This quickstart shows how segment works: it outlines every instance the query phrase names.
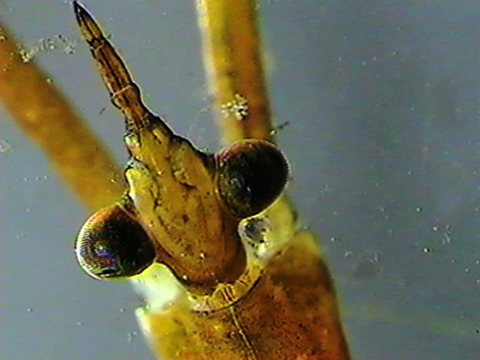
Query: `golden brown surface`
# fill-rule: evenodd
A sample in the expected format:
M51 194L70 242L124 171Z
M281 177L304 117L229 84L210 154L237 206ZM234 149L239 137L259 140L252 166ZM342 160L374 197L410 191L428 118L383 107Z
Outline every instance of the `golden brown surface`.
M239 221L226 213L217 198L214 180L216 168L211 158L194 149L188 141L173 134L163 120L154 116L142 102L139 88L133 81L121 59L88 12L74 2L77 19L114 104L125 116L130 133L126 137L126 143L133 158L126 173L130 188L129 194L135 204L136 215L157 246L157 262L166 264L191 294L200 295L220 288L226 305L197 311L180 299L163 309L150 310L147 306L141 315L141 326L159 355L164 358L195 359L199 358L252 359L348 359L349 355L338 317L335 294L328 271L322 261L310 233L304 232L293 234L291 230L278 234L278 241L287 244L258 274L249 291L245 292L241 277L245 267L245 251L236 230ZM243 120L224 116L221 122L228 131L227 142L252 137L271 139L271 125L262 81L255 82L252 68L261 73L260 61L258 57L234 63L241 52L230 58L233 49L244 43L256 44L255 27L238 43L237 19L245 20L252 26L253 7L247 7L247 13L237 14L232 18L224 4L209 13L207 9L216 2L200 3L198 7L206 24L219 24L213 18L229 28L213 30L228 35L220 38L214 36L206 50L212 52L209 64L216 70L212 73L214 92L220 105L243 89L241 95L248 99L251 113ZM293 210L285 200L280 207L293 218ZM243 290L235 292L237 283Z
M310 233L301 231L296 236L291 245L267 267L263 276L249 294L232 306L210 313L190 312L181 305L175 305L158 314L151 313L145 319L144 329L149 333L154 348L162 359L307 359L341 360L350 358L338 318L338 314L333 286L329 273L318 252L317 247Z
M253 138L273 141L270 112L261 58L259 38L256 21L255 2L250 0L228 1L220 0L196 0L199 26L202 32L205 68L206 68L211 93L214 97L216 106L220 109L228 103L235 100L237 94L244 98L248 101L249 115L243 120L239 120L231 113L218 115L217 121L221 129L222 143L228 144L240 139Z
M78 3L74 2L75 14L82 33L88 43L100 74L109 92L113 104L124 114L128 132L125 139L132 160L126 174L130 189L129 194L135 205L136 217L146 230L157 249L157 262L166 264L177 277L193 288L199 288L203 291L209 291L220 282L233 281L245 270L245 254L236 230L239 220L233 219L222 207L215 193L213 170L213 159L198 151L186 140L174 134L162 119L152 114L142 101L140 90L133 80L120 56L103 34L102 30L89 13Z

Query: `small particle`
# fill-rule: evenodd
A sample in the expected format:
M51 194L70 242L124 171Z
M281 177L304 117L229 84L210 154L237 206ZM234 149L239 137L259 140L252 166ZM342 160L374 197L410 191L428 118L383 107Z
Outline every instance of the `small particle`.
M10 151L11 151L12 147L6 140L0 139L0 153L6 153Z
M77 43L77 41L76 40L72 40L61 35L57 35L56 38L62 42L63 46L63 52L66 54L74 54Z
M417 207L416 210L418 213L422 212L425 210L421 207Z
M134 339L138 334L136 331L131 332L127 333L127 342L129 343L133 341Z
M428 247L424 247L423 250L424 253L431 253L433 250L432 249Z
M126 311L126 309L125 308L121 308L119 311L121 312L119 313L125 313Z
M29 307L28 309L27 307L27 312L29 313L33 312L33 308Z
M439 230L439 226L438 225L434 225L436 226L433 226L432 230L435 232L437 232Z
M320 190L320 193L323 194L328 193L334 190L327 184L324 184L322 188L322 190Z
M249 116L250 110L248 104L248 100L242 95L236 92L234 100L230 101L225 104L221 106L222 112L226 118L227 117L232 114L233 114L236 120L241 121L245 120Z
M450 234L448 233L443 233L444 237L442 241L443 244L451 244L452 240L452 238Z
M85 324L81 321L79 321L75 324L78 326L82 326Z
M280 124L276 126L270 131L270 135L275 135L280 131L284 130L290 123L289 121L285 121L285 122Z
M48 179L48 176L46 175L42 175L44 176L36 176L35 179L34 177L35 181L40 181Z

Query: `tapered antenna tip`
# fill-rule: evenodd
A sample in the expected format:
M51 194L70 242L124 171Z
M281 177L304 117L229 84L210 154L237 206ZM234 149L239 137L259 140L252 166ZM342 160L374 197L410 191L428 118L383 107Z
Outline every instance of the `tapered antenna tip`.
M77 1L73 1L73 6L75 14L79 14L83 11L86 11L84 7Z
M73 1L73 6L76 18L85 40L89 43L96 39L100 39L104 36L101 29L85 7L77 1Z

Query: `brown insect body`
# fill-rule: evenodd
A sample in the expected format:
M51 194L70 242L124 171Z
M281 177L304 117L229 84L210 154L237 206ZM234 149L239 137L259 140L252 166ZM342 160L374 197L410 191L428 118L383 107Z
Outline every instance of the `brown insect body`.
M330 276L311 234L297 229L296 217L284 195L262 212L280 194L287 180L288 166L281 154L272 145L258 146L270 156L245 156L244 159L263 159L266 166L273 166L274 174L266 201L256 201L245 211L231 205L237 203L237 198L225 199L233 193L229 187L237 179L229 180L230 168L221 175L226 181L218 180L218 171L233 155L226 150L219 155L220 165L216 167L212 158L198 151L186 140L173 134L163 120L153 115L142 102L139 89L133 82L124 63L94 20L82 6L74 2L76 16L115 106L125 114L128 132L126 143L132 159L125 174L130 187L126 197L132 201L136 220L140 223L154 245L156 252L154 269L162 269L158 274L148 270L134 279L147 299L147 306L137 311L140 327L161 359L350 359L338 317L335 295ZM239 234L238 227L244 216L255 215L272 225L264 235L269 238L267 251L252 248ZM175 292L159 305L149 301L162 286ZM241 169L252 160L239 162ZM249 169L262 167L254 163ZM166 265L174 275L165 272ZM234 160L231 166L238 167Z
M192 311L183 302L175 303L160 312L152 312L147 309L136 312L141 326L154 351L162 358L171 359L314 359L336 360L348 359L349 355L338 318L338 314L329 273L318 252L314 240L305 232L300 232L284 250L269 262L249 292L232 304L221 308L208 311ZM228 297L229 292L225 291L224 297Z

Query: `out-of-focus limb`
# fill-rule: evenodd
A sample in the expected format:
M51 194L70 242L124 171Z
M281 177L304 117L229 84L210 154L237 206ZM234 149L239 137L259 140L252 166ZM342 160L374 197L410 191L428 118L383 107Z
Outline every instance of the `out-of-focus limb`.
M4 25L0 23L0 99L8 111L27 136L33 140L48 157L66 183L68 184L83 203L93 210L111 204L119 198L125 188L121 172L104 146L76 112L65 97L42 70L32 62L24 62L19 52L19 47Z
M271 119L260 50L260 40L257 28L255 2L250 0L227 1L221 0L196 0L198 20L202 34L202 38L205 67L207 74L210 92L214 98L215 104L218 110L217 117L221 132L221 142L227 144L244 138L255 138L273 141Z

